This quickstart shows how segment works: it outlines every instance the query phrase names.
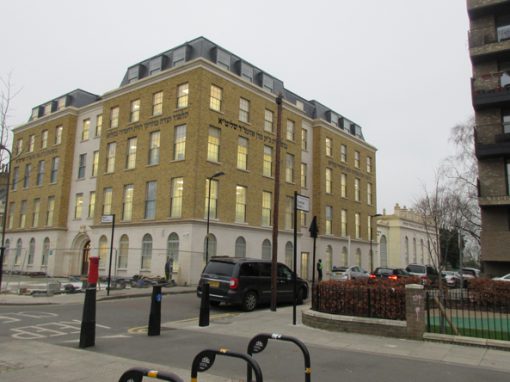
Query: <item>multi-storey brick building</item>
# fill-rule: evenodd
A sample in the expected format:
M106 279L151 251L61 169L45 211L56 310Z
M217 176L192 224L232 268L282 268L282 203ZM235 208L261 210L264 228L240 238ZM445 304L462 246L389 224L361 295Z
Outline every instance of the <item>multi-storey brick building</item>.
M489 275L498 275L510 272L510 187L510 0L467 0L467 7L470 20L469 46L473 70L472 87L472 100L475 111L476 127L476 155L478 159L479 175L479 202L482 218L481 247L481 261L484 272Z
M15 129L9 212L7 268L61 275L86 273L88 256L99 255L101 272L105 273L110 251L111 225L100 221L103 215L115 214L116 224L113 243L114 273L120 276L139 274L162 274L167 255L172 258L178 283L195 283L203 266L208 206L210 214L209 255L271 257L273 193L274 187L277 114L276 95L283 94L280 200L278 260L291 264L293 251L293 196L296 191L311 198L312 211L299 214L298 269L302 276L311 278L312 241L307 231L313 215L318 217L320 232L316 253L328 266L343 262L358 263L368 268L371 263L369 242L372 216L376 210L376 191L375 148L365 142L360 126L316 101L309 101L284 88L283 82L204 38L197 39L129 67L120 87L98 97L79 90L35 108L28 123ZM220 172L225 174L209 181L209 177Z

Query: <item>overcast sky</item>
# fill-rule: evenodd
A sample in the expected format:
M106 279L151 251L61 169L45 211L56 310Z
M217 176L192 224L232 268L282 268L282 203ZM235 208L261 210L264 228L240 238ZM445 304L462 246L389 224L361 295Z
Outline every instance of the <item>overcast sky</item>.
M82 1L60 0L31 1L25 0L0 2L0 76L5 79L11 72L15 88L22 90L14 101L9 122L13 126L26 122L33 107L78 88L100 95L119 86L128 66L200 36L207 38L283 81L286 88L308 99L315 99L362 126L365 139L378 149L377 162L378 212L391 212L396 202L410 207L423 191L423 186L433 182L435 169L443 158L454 153L448 140L450 128L473 115L470 97L471 70L467 45L468 21L465 0L314 0L260 0L253 2L218 0L171 1L93 0Z

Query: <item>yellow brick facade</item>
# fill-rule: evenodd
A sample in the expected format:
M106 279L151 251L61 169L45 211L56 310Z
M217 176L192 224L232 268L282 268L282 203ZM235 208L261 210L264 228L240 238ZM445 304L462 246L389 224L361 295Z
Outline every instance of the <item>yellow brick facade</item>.
M104 188L112 188L111 213L116 215L114 248L120 252L120 237L129 237L129 261L118 268L118 275L160 274L167 254L170 237L178 237L180 250L177 280L181 283L196 283L202 267L207 210L206 179L221 171L224 176L218 177L217 216L211 215L211 230L218 247L215 254L233 255L244 241L245 256L261 257L264 245L272 241L272 226L263 223L262 209L263 192L270 193L274 199L277 113L276 94L205 59L199 58L187 63L122 85L82 107L68 107L15 129L14 146L20 137L27 146L30 134L36 136L35 151L17 156L13 165L19 167L19 179L22 183L25 163L32 163L30 188L19 187L9 197L15 204L13 228L9 231L10 249L20 237L25 247L38 231L37 242L52 230L61 229L60 236L50 235L51 247L57 254L54 261L62 264L48 267L48 273L76 273L85 267L85 248L93 255L107 252L99 242L110 242L110 224L101 223ZM298 225L299 275L310 278L314 267L311 263L312 242L307 229L314 215L318 217L320 235L317 247L317 258L323 258L329 266L341 264L340 252L359 253L358 261L368 267L370 236L367 219L376 213L376 150L359 136L311 113L291 97L284 99L281 120L281 140L278 261L289 262L293 239L288 200L297 192L310 198L311 210ZM79 141L84 117L93 119L101 112L103 119L101 134L87 143ZM173 178L183 178L182 213L178 216L171 216ZM83 211L88 209L89 193L95 192L95 213L89 219L85 212L78 219L73 214L76 194L84 194ZM154 218L145 218L147 182L157 182ZM185 158L175 158L175 128L186 124ZM140 264L142 238L150 235L154 256L148 268ZM219 160L208 160L209 129L219 130ZM236 186L244 186L246 193L244 222L236 219ZM160 133L159 160L158 164L149 164L150 133ZM237 168L239 137L247 139L247 169ZM125 185L133 185L131 217L123 218ZM126 168L128 144L130 138L136 138L136 158L133 168ZM223 90L220 111L211 109L211 85ZM48 196L55 196L54 224L50 227L45 227ZM34 198L41 198L39 228L32 228L32 207ZM263 175L265 146L272 148L272 176ZM60 159L57 184L49 184L51 161L57 155ZM107 150L110 143L116 144L114 171L107 172ZM87 153L86 179L77 179L78 157ZM38 160L46 160L43 186L35 186ZM19 228L19 207L22 200L27 200L27 215L25 229ZM188 104L178 108L178 88L187 83ZM161 114L153 115L153 94L163 93ZM92 151L99 151L97 177L90 176ZM240 120L240 99L249 102L248 121ZM287 154L293 157L293 181L286 181ZM139 119L132 122L130 118L132 102L139 99ZM265 131L265 110L273 112L273 130ZM332 208L331 233L326 234L326 207ZM111 108L118 108L118 127L110 127ZM342 232L340 218L342 209L347 210L347 232ZM301 162L307 165L307 186L301 186ZM55 146L55 127L62 125L63 129L62 142ZM41 149L40 138L43 130L48 130L48 148ZM341 173L347 176L346 195L341 197ZM359 179L359 200L355 200L353 179ZM287 136L288 121L293 121L294 139ZM331 191L326 190L326 171L331 171ZM302 128L307 134L307 148L302 147ZM367 199L367 184L371 184L371 204ZM326 137L330 142L331 156L326 154ZM355 214L359 214L359 236L355 226ZM341 145L346 147L346 161L341 158ZM359 152L359 167L355 165L355 152ZM370 172L366 169L370 157Z

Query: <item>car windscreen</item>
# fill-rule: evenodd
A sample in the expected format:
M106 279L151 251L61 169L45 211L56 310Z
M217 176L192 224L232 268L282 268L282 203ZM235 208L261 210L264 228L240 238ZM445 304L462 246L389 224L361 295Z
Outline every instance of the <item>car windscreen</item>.
M408 272L415 273L426 273L425 271L425 267L420 265L409 265L406 267L406 271Z
M376 272L376 274L386 275L390 275L393 274L393 269L385 268L379 268Z
M204 270L204 274L212 275L225 276L232 276L234 268L234 264L225 262L224 262L213 261L209 262Z

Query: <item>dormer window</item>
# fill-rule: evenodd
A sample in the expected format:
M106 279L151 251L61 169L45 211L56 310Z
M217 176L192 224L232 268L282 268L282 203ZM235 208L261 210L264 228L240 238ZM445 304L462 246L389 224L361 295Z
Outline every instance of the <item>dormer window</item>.
M139 78L140 70L140 66L138 65L128 69L128 83L130 83L138 80Z
M163 58L164 57L160 56L150 60L149 67L149 75L159 72L162 70Z
M39 107L37 107L33 109L32 112L31 118L33 119L37 119L39 116Z
M60 110L66 107L66 97L62 97L58 99L57 104L57 110Z
M304 109L304 103L302 101L298 100L296 100L296 106L299 110L303 111Z
M180 65L184 63L186 59L186 45L175 50L173 54L172 67L174 67Z
M49 115L52 111L52 104L51 102L45 105L44 106L44 115Z
M266 74L263 74L263 78L262 83L263 88L273 93L274 85L273 79Z
M241 77L242 77L250 81L251 83L253 80L253 68L247 64L243 62L241 64Z
M343 129L344 129L350 132L351 122L348 120L344 118L343 121Z
M217 54L216 63L220 66L228 70L230 70L230 55L227 53L223 51L218 49L217 52Z
M339 126L339 117L336 115L330 112L330 122L335 126Z

